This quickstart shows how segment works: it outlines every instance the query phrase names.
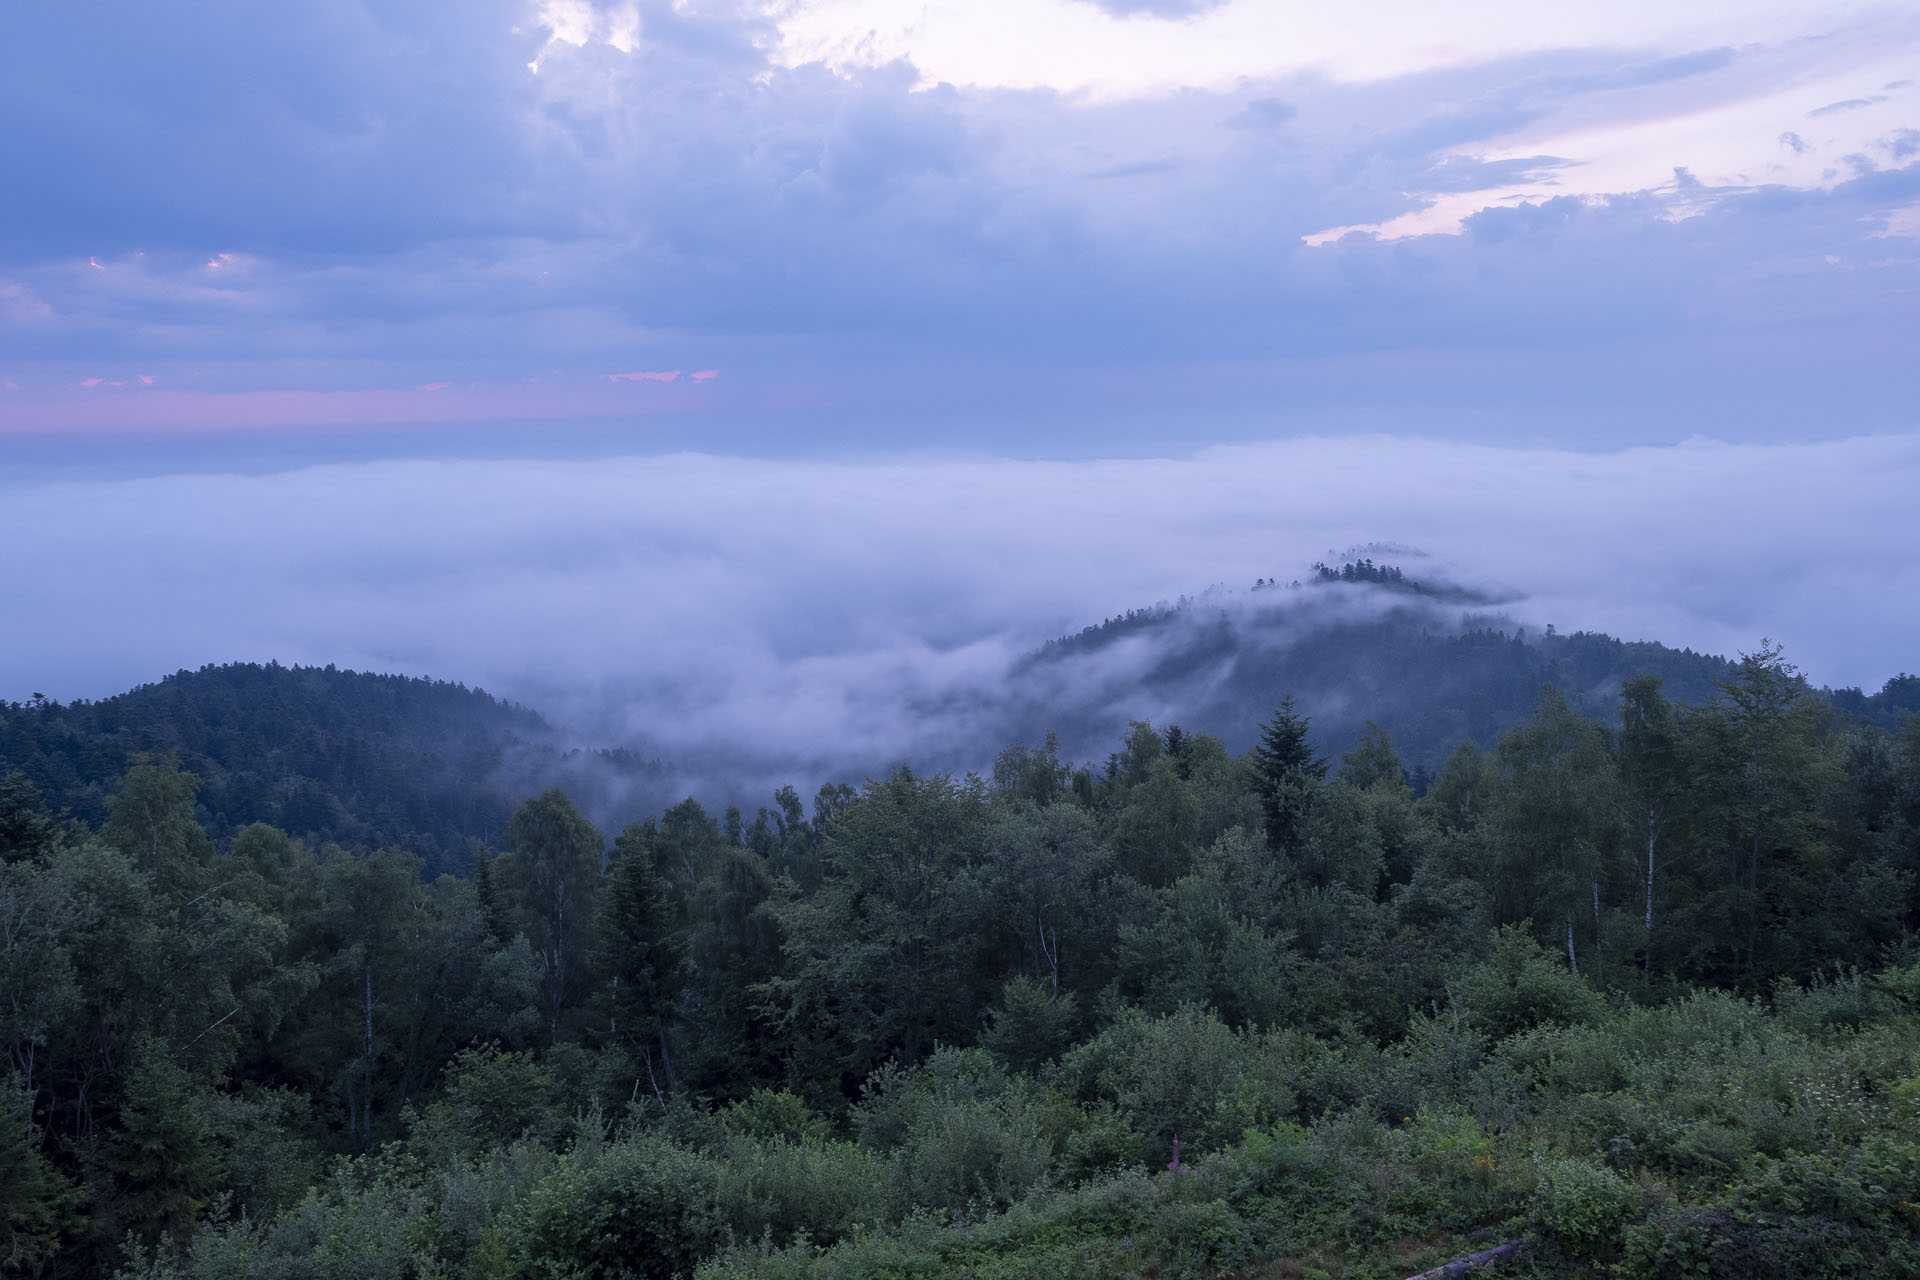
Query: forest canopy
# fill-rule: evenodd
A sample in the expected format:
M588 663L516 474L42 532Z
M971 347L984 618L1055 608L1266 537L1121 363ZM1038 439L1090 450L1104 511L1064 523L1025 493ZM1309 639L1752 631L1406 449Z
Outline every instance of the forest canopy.
M1628 679L1606 719L1546 688L1529 716L1483 747L1466 741L1417 789L1384 729L1328 760L1295 704L1271 707L1252 751L1173 725L1134 724L1100 764L1074 765L1052 740L1006 748L985 775L891 774L715 813L689 799L609 834L559 786L524 799L466 851L459 876L428 868L442 837L356 849L200 807L212 781L157 753L128 766L84 817L57 811L26 772L0 770L0 1035L7 1047L0 1266L37 1276L862 1276L1403 1275L1512 1240L1515 1275L1898 1276L1920 1268L1920 716L1860 718L1820 696L1768 645L1733 666L1709 698L1675 701L1653 674Z

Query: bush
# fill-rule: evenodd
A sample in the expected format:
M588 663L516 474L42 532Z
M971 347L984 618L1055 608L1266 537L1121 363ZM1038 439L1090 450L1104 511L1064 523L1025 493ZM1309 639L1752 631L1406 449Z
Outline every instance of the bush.
M556 1097L556 1085L548 1068L527 1051L508 1052L493 1045L458 1052L445 1069L442 1094L411 1122L408 1145L426 1165L442 1164L457 1158L479 1159L503 1144L522 1138L550 1142L561 1130L565 1117Z
M1536 1209L1542 1232L1559 1241L1575 1256L1590 1256L1615 1240L1628 1214L1633 1196L1631 1185L1610 1170L1577 1160L1558 1159L1543 1162L1539 1170Z
M730 1106L725 1113L725 1126L730 1134L763 1142L779 1139L797 1143L823 1141L828 1135L829 1124L799 1097L789 1092L756 1088L748 1097Z
M657 1139L641 1138L612 1144L591 1161L571 1156L535 1188L516 1225L515 1255L526 1275L561 1280L583 1274L615 1280L670 1280L691 1275L699 1263L719 1250L723 1233L718 1174L709 1160Z
M1166 1162L1177 1136L1188 1153L1217 1149L1236 1140L1245 1129L1291 1116L1295 1108L1293 1037L1287 1032L1258 1036L1234 1032L1208 1010L1186 1004L1170 1014L1157 1018L1129 1008L1092 1040L1073 1049L1061 1058L1057 1076L1065 1087L1086 1102L1110 1101L1131 1119L1145 1137L1136 1159L1150 1167Z
M1051 1060L1069 1044L1079 1019L1076 998L1072 992L1056 994L1048 984L1027 976L1016 976L1003 986L1000 1004L989 1013L990 1023L980 1043L1011 1071L1032 1073Z
M864 1146L893 1154L898 1184L908 1202L925 1208L961 1211L973 1206L1004 1209L1046 1177L1053 1151L1042 1127L1038 1087L1024 1077L1013 1079L982 1050L937 1050L925 1066L911 1073L888 1067L876 1073L854 1115Z
M1506 926L1497 933L1492 954L1456 984L1452 993L1467 1023L1496 1040L1525 1029L1543 1025L1580 1025L1598 1021L1607 1008L1601 996L1517 926Z
M726 1223L736 1241L760 1240L782 1247L802 1239L828 1245L856 1234L864 1227L875 1227L892 1216L889 1169L884 1161L852 1144L815 1138L798 1141L779 1136L766 1143L742 1138L729 1152L720 1169L720 1202Z
M1145 1138L1125 1114L1107 1101L1080 1110L1080 1120L1066 1135L1058 1160L1062 1172L1069 1178L1077 1181L1139 1167L1140 1155L1146 1144Z

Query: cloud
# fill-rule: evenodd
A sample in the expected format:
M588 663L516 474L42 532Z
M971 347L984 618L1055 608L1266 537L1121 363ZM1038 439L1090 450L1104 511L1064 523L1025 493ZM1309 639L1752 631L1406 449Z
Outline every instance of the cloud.
M1018 419L1015 438L1040 451L1094 452L1157 415L1161 442L1330 425L1331 418L1280 421L1274 415L1327 404L1344 378L1355 418L1390 427L1403 404L1431 404L1432 378L1459 380L1439 415L1503 437L1586 419L1589 396L1538 414L1540 380L1578 378L1573 343L1602 342L1622 370L1606 394L1661 388L1607 416L1681 437L1699 416L1675 380L1740 401L1747 386L1800 370L1799 391L1771 387L1738 404L1720 400L1714 428L1843 433L1887 424L1908 383L1897 368L1862 369L1859 336L1914 323L1911 257L1873 231L1911 201L1895 180L1819 175L1820 155L1865 155L1897 167L1913 159L1884 115L1897 100L1823 122L1817 155L1782 150L1781 126L1814 104L1887 82L1880 64L1913 44L1912 32L1845 8L1822 20L1832 39L1809 43L1778 36L1774 14L1738 45L1719 38L1607 39L1523 22L1509 38L1489 19L1460 35L1471 56L1364 74L1295 66L1153 94L1094 95L935 82L910 58L838 66L781 61L771 12L757 5L544 5L487 0L454 19L424 1L291 13L221 1L185 17L127 4L103 15L93 45L72 41L57 10L17 14L21 44L36 54L0 82L0 114L45 124L0 134L0 168L19 179L0 219L0 322L11 361L68 386L106 361L204 395L377 394L432 382L511 383L533 374L723 365L768 432L790 443L801 437L772 409L831 424L835 443L869 448L901 433L901 403L951 421L911 430L949 441ZM1245 20L1259 6L1224 5L1199 23L1112 22L1079 5L1080 18L1106 29L1166 28L1156 41ZM1832 384L1869 405L1865 421L1828 412ZM1174 388L1209 387L1203 426ZM1844 280L1817 265L1830 256L1862 267ZM1599 425L1566 440L1613 441Z
M1148 17L1165 21L1179 21L1199 16L1222 6L1227 0L1083 0L1108 14L1120 18Z
M1482 243L1495 244L1520 236L1533 236L1564 226L1579 216L1585 210L1582 202L1574 197L1562 196L1537 204L1523 203L1513 208L1483 210L1466 219L1467 229L1474 238Z
M624 373L609 373L604 376L611 382L627 381L632 382L657 382L670 383L676 381L680 375L679 369L669 371L640 371Z
M1691 444L1594 454L1401 438L1308 438L1204 451L1183 460L806 462L667 455L577 462L441 461L364 463L280 472L9 485L0 504L0 540L37 549L0 565L3 695L100 696L180 667L233 659L317 662L463 679L547 708L582 729L637 736L680 761L747 756L825 771L938 759L1001 730L1010 663L1039 642L1137 606L1265 577L1294 578L1331 549L1384 540L1417 546L1460 578L1523 593L1521 618L1726 653L1773 635L1817 681L1873 686L1915 663L1908 640L1920 625L1920 570L1902 538L1920 473L1920 434L1805 445Z
M1855 111L1876 105L1887 100L1882 94L1869 97L1849 99L1833 102L1807 112L1809 118L1817 118L1845 112Z
M75 460L96 453L103 436L123 445L141 437L219 439L233 458L235 447L250 438L279 443L306 437L308 428L376 429L383 439L405 439L402 429L411 423L443 438L452 429L455 440L493 423L634 421L637 416L669 414L689 408L691 393L678 388L652 392L640 403L629 390L574 378L511 385L438 381L401 389L326 391L312 389L214 392L161 386L136 399L98 397L97 389L124 384L96 376L77 382L88 394L76 397L42 393L12 410L0 424L0 457L8 445L30 440L64 449Z
M1570 162L1553 156L1510 157L1492 161L1464 155L1450 155L1438 161L1416 179L1414 189L1424 192L1481 192L1523 184L1556 184L1555 170L1566 168Z
M1298 111L1293 105L1280 99L1259 97L1248 100L1240 110L1226 119L1229 128L1248 130L1267 130L1283 125L1297 117Z
M1087 179L1108 179L1144 176L1169 172L1179 167L1179 161L1161 160L1135 162L1093 170L1080 176Z

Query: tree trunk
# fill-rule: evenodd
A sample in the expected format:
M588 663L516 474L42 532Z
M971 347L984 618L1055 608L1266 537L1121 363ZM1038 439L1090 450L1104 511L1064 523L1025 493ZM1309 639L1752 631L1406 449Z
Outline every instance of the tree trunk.
M374 1086L373 1001L371 977L371 964L369 958L364 967L365 988L364 1011L364 1049L366 1090L363 1102L364 1113L363 1140L370 1144L371 1136L371 1104Z
M653 1067L652 1053L649 1049L643 1054L649 1077L649 1082L664 1113L666 1109L666 1103Z
M1646 942L1643 958L1643 973L1650 975L1654 902L1655 856L1657 821L1657 810L1650 807L1648 811L1648 825L1645 891L1645 914L1644 923Z
M1515 1254L1524 1243L1524 1239L1513 1239L1488 1249L1471 1254L1408 1278L1408 1280L1456 1280L1476 1270L1493 1266Z
M1764 809L1756 807L1755 830L1749 866L1749 881L1748 885L1749 911L1747 953L1747 969L1750 974L1754 971L1758 925L1761 907L1758 889L1758 870L1760 862L1764 825Z
M1597 878L1590 876L1590 883L1595 924L1595 976L1597 985L1604 986L1604 951L1601 928L1601 909L1597 883Z
M1577 962L1574 937L1574 930L1572 914L1570 911L1566 918L1566 943L1569 960L1570 968L1575 974L1579 972Z
M675 1071L671 1061L664 1017L659 1030L662 1064L666 1074L668 1091L677 1091L677 1083Z
M564 942L565 880L563 876L556 882L554 929L549 955L553 986L550 998L549 1017L550 1044L557 1042L557 1023L564 985Z
M1059 981L1059 964L1057 946L1057 929L1050 947L1043 917L1036 915L1036 925L1041 953L1049 968L1053 996L1058 997Z

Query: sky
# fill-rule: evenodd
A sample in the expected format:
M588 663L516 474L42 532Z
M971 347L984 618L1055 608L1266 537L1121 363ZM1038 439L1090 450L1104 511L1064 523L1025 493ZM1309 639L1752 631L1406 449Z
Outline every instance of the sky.
M541 0L144 4L6 7L0 99L0 533L0 696L99 696L181 666L233 659L331 661L444 675L558 703L643 688L689 691L705 725L735 725L779 702L794 734L842 732L861 679L931 680L1135 604L1305 564L1334 548L1397 539L1525 596L1541 618L1729 652L1779 637L1819 682L1867 685L1918 666L1920 520L1908 511L1920 420L1920 9L1883 3L1281 3L1276 0Z

